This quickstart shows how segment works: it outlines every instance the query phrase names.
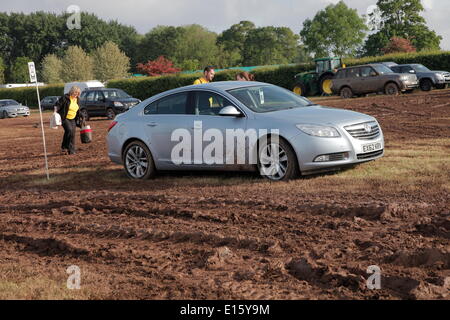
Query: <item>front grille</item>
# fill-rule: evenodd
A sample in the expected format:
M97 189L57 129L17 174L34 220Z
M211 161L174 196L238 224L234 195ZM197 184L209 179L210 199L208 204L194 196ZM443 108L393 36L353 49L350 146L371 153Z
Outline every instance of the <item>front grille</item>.
M379 156L379 155L383 154L383 149L381 150L368 153L361 154L357 154L357 158L360 160L367 159Z
M337 153L333 154L329 154L329 161L337 161L346 160L348 156L348 154L346 153Z
M377 123L375 122L367 122L344 127L346 131L354 138L362 140L369 140L374 139L380 136L380 129ZM366 130L366 129L370 128L370 130Z

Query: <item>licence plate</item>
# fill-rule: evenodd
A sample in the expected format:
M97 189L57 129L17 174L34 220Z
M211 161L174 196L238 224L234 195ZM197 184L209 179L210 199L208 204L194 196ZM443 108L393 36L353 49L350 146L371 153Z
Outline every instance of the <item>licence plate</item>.
M382 148L381 143L373 143L369 144L363 145L363 153L366 153L381 150Z

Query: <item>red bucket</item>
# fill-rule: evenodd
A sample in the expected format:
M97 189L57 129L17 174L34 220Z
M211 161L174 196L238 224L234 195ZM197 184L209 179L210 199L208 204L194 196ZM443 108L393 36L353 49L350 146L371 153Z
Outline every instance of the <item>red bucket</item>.
M81 142L84 143L90 143L92 140L92 130L89 125L85 125L87 126L82 127L80 133Z

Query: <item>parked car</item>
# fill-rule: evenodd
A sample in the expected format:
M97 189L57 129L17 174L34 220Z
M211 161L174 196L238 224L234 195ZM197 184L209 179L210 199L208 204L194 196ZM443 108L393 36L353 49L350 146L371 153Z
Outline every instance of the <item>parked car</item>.
M439 89L445 89L450 82L450 72L444 71L433 71L421 64L403 64L401 65L394 65L390 66L391 70L398 73L405 73L414 74L417 76L421 90L425 91L429 91L433 89L433 87Z
M347 110L318 106L309 100L281 87L259 82L226 81L185 87L170 90L147 99L125 113L117 115L110 126L107 138L109 158L114 162L123 165L128 176L135 179L151 178L157 170L259 170L260 174L272 180L285 180L312 173L338 169L383 157L384 140L382 131L376 119L368 115ZM229 139L233 132L242 134L246 135L234 149L234 139ZM218 149L211 152L211 140ZM179 146L186 143L185 150ZM252 144L247 140L257 140ZM253 155L253 162L248 158Z
M359 95L371 93L376 93L383 92L388 95L397 95L401 92L408 92L413 90L418 87L418 81L416 76L410 73L404 74L395 73L385 65L381 64L369 64L365 65L339 69L336 76L333 80L332 85L332 89L333 93L341 95L344 98L350 98L355 95Z
M42 110L53 110L54 108L54 106L60 97L61 96L48 96L41 100L41 106Z
M91 81L74 82L66 83L64 87L64 94L65 94L69 93L70 89L74 86L76 86L80 88L81 92L82 92L87 89L93 89L100 88L104 88L104 87L103 83L97 80L89 80Z
M122 90L121 89L105 88L100 88L96 89L87 89L80 94L80 111L86 119L96 116L105 116L109 119L113 119L118 114L128 110L140 102L140 100L132 97Z
M4 100L0 100L0 118L4 119L9 117L13 118L18 116L22 116L26 117L30 115L30 111L28 107L24 106L20 103L14 100L10 99L2 99Z

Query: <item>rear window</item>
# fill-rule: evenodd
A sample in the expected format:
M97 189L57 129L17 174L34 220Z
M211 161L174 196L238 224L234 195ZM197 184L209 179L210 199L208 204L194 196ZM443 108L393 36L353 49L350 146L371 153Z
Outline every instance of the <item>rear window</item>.
M179 94L174 94L156 101L145 107L144 112L145 115L156 114L188 114L187 109L187 103L188 93L177 93Z

